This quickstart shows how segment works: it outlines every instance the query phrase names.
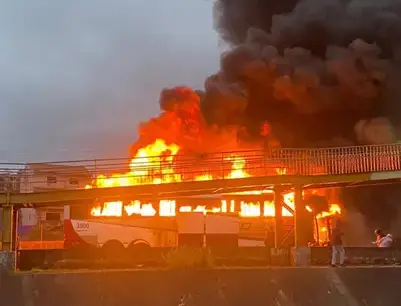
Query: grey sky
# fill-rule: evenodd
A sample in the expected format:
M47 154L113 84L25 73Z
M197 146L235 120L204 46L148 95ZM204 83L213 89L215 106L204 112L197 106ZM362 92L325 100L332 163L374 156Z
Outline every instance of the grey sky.
M218 69L219 48L218 38L213 29L212 14L212 0L76 0L64 1L42 0L3 1L0 13L0 133L0 161L41 161L126 156L129 144L135 140L137 123L158 114L158 96L162 87L182 84L201 87L206 76Z

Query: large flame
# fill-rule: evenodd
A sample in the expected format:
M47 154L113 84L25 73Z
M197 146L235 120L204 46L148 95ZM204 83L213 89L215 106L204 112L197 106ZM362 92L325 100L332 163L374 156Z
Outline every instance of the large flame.
M155 142L143 148L139 149L135 157L133 157L130 163L130 171L124 174L118 173L108 177L101 175L97 176L93 186L100 188L124 186L132 186L144 184L155 184L176 182L180 182L180 175L175 173L172 168L172 165L174 157L178 152L180 148L176 144L167 145L162 139L157 139ZM93 188L89 184L86 188Z
M157 203L145 203L136 200L124 205L122 201L106 202L102 206L98 205L92 208L91 213L92 216L114 217L119 217L124 215L131 216L135 215L142 216L154 216L158 215L162 217L171 217L176 215L176 200L161 200ZM231 200L228 201L224 199L220 201L220 206L211 207L207 207L203 205L199 205L195 207L189 206L182 206L177 210L181 213L190 212L201 212L205 214L210 213L235 213L239 204L239 215L242 217L261 217L259 216L271 217L275 217L275 201L251 202ZM294 210L294 192L289 192L284 195L284 204L291 209L282 206L282 217L293 217L291 210ZM341 207L337 204L331 204L329 211L320 213L316 217L320 219L337 214L341 214ZM306 209L311 212L312 211L307 205ZM159 212L157 212L157 205L159 208ZM262 213L262 207L264 212Z
M96 178L93 186L88 186L85 188L102 188L124 186L131 186L145 184L158 184L176 182L182 181L182 173L176 173L174 170L174 160L180 150L179 146L175 144L167 144L163 139L157 139L155 142L143 148L140 148L130 162L130 171L122 174L115 174L108 177L100 175ZM173 200L163 200L158 203L142 203L139 201L133 201L125 206L122 201L105 202L103 206L94 207L91 211L92 216L117 216L128 215L155 216L157 213L156 206L159 206L159 216L174 216L176 213L176 202ZM206 208L206 206L198 206L194 208L190 206L181 206L178 212L189 212L193 211L207 213L233 213L239 210L239 215L243 217L275 216L275 206L274 201L253 202L239 201L231 200L228 204L226 200L222 200L219 207ZM245 158L238 154L233 154L226 158L226 161L231 163L231 171L222 178L226 179L244 178L252 176L247 170L247 162ZM287 192L283 198L285 205L282 209L282 215L291 218L292 214L290 210L294 210L294 192ZM193 178L198 181L205 181L221 178L211 173L206 173L198 172ZM340 214L341 210L338 204L332 204L328 212L321 213L316 217L323 218L335 214ZM284 167L276 167L275 171L277 175L285 175L288 170ZM254 190L240 194L263 194L265 191ZM311 212L310 206L305 208ZM235 209L238 205L239 209Z
M107 177L104 175L97 176L93 185L86 185L87 189L95 187L100 188L130 186L149 184L157 184L177 182L182 182L181 173L175 173L173 167L174 159L180 149L179 145L173 144L167 145L164 140L158 139L153 143L138 150L136 154L132 159L130 163L130 171L126 173L117 173ZM245 170L246 160L238 154L233 154L225 160L232 163L232 170L224 178L243 178L251 176ZM193 176L195 181L205 181L220 178L208 173L199 173Z

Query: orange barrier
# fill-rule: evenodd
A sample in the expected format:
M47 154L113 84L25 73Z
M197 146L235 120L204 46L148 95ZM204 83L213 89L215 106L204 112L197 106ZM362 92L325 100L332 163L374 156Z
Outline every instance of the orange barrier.
M19 250L37 250L56 249L64 249L64 241L20 241L18 247Z

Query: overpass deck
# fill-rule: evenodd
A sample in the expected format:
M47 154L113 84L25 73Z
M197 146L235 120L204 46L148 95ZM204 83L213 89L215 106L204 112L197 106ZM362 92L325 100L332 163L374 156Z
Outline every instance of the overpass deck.
M50 163L42 164L4 164L0 172L7 173L14 172L20 175L25 192L0 194L0 205L11 204L47 204L59 202L88 200L97 198L108 199L127 197L158 197L163 198L205 194L235 192L271 188L278 185L287 186L298 186L304 188L317 188L327 186L346 186L370 183L387 183L401 180L401 144L316 149L275 149L264 151L221 152L198 156L177 155L173 158L169 156L146 157L141 160L116 159ZM96 178L91 189L77 189L67 190L63 188L72 177L85 177ZM47 180L52 173L59 176L58 190L37 192L35 187L52 185ZM40 174L35 177L35 171Z

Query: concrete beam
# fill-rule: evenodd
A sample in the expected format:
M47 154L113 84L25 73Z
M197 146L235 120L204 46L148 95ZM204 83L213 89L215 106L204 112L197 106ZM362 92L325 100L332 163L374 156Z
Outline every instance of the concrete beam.
M69 190L62 190L36 193L14 194L10 195L10 203L15 204L38 204L61 202L65 203L70 201L89 200L98 198L107 199L117 199L123 197L149 196L153 197L157 196L170 197L174 197L191 194L191 195L214 194L252 190L266 188L270 188L274 186L284 186L314 184L314 185L347 182L361 181L370 179L368 174L355 174L353 175L325 176L302 176L280 175L264 177L255 177L236 179L224 179L208 181L184 182L153 185L145 185L122 187ZM3 193L0 197L0 207L7 203L7 197Z

